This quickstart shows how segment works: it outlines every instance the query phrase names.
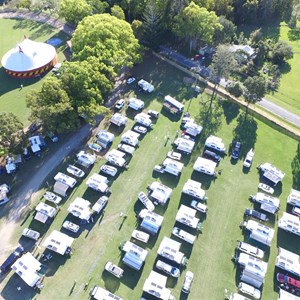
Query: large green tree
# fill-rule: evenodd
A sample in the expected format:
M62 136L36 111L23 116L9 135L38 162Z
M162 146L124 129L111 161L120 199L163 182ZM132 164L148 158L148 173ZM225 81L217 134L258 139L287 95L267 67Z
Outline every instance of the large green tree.
M1 127L0 134L0 151L1 153L4 149L4 152L12 152L13 150L22 140L24 136L23 129L23 125L19 120L13 113L9 113L3 112L4 113L0 113L0 129Z
M280 65L286 61L284 60L287 60L293 58L293 50L291 46L285 41L278 41L273 47L271 56L273 63Z
M139 61L140 57L139 51L140 49L138 41L134 35L130 24L126 22L108 14L99 14L87 17L78 24L78 26L73 35L72 42L72 47L74 52L73 59L81 61L93 57L107 66L107 70L112 70L111 77L115 77L123 66L127 66L132 67L134 63Z
M300 189L300 143L298 143L297 148L296 154L292 162L291 167L292 165L293 183L293 188L298 189Z
M183 9L174 19L174 26L173 28L174 34L180 38L185 38L189 41L190 45L190 52L196 46L198 42L208 43L208 44L212 43L214 33L217 28L221 30L222 26L218 21L218 19L215 13L197 5L193 2L191 2L190 5Z
M55 77L50 77L44 81L40 91L36 90L30 91L26 96L26 102L27 106L31 109L31 114L30 119L33 121L42 121L45 130L61 132L69 132L74 130L79 127L79 121L78 114L73 107L70 99L67 93L63 88L61 81Z

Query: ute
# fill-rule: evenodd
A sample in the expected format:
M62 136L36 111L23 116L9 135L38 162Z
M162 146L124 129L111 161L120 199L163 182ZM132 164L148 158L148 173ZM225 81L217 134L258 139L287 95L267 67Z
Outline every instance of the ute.
M105 266L105 270L107 271L116 277L121 278L123 276L124 270L116 265L109 261L110 262L107 262Z

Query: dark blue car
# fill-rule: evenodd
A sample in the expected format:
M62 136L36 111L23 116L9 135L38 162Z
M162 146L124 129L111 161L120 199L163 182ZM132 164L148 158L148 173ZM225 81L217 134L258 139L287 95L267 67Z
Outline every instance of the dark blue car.
M232 153L231 158L235 160L236 159L238 159L240 152L241 148L241 144L240 142L236 142L234 146L234 148Z

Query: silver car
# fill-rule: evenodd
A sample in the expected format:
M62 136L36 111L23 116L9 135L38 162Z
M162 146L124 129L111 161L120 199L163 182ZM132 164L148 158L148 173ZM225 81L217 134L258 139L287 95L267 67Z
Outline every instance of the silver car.
M182 292L187 293L191 292L190 291L194 276L194 275L191 271L187 271L185 276L182 288Z

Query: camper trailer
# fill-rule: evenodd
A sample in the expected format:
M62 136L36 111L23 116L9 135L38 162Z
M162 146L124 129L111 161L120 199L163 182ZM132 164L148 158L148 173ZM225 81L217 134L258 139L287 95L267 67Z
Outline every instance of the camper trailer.
M175 114L180 114L182 113L184 109L184 105L169 95L166 95L164 99L163 108L170 112L170 113Z
M132 108L132 109L137 111L143 109L144 107L144 102L142 100L135 98L130 98L128 102L128 107Z
M178 176L180 175L184 166L184 164L172 159L168 158L166 158L163 163L164 169L164 171L173 175Z
M295 216L291 214L284 212L282 217L279 219L278 223L278 227L284 230L289 233L292 233L298 236L300 236L300 220L298 216Z
M110 122L111 123L119 127L121 126L125 126L128 120L129 119L125 116L119 113L116 113L111 117Z
M216 174L215 170L217 165L217 163L213 161L202 157L198 157L194 164L193 168L194 170L211 176L215 176Z

